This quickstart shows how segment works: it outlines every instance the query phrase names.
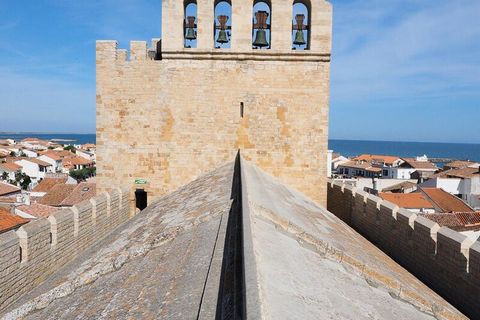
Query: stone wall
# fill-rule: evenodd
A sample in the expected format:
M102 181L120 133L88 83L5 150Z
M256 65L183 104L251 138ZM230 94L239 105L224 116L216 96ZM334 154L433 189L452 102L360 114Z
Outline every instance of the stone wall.
M106 236L122 223L129 219L130 205L127 190L114 189L110 194L105 193L71 208L58 211L46 219L35 220L21 227L15 231L10 231L0 235L0 311L4 310L21 296L36 287L50 275L64 265L71 261L81 253Z
M99 190L107 191L110 187L129 185L134 189L135 179L146 179L149 183L144 186L153 198L174 190L206 172L234 158L240 148L244 157L325 206L326 201L329 83L332 6L323 0L312 1L312 32L311 49L306 51L291 50L291 4L277 0L272 1L272 50L255 50L251 48L251 25L252 3L243 1L233 2L232 48L228 49L214 49L212 30L213 1L198 1L198 48L184 48L182 39L183 1L163 1L163 18L162 60L153 60L145 41L132 41L129 52L118 48L116 41L97 41L97 178ZM245 112L241 117L241 104ZM151 48L157 48L155 40Z
M328 186L328 210L340 218L378 247L391 256L395 260L465 314L473 319L480 319L480 304L478 303L480 295L480 243L472 241L461 234L408 211L380 198L366 193L351 186L337 182L330 182Z

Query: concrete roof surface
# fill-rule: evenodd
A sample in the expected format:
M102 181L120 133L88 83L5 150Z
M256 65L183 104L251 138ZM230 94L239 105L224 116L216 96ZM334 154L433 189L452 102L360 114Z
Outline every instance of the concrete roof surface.
M6 315L8 319L24 318L29 319L96 319L100 318L119 319L195 319L200 312L203 319L213 319L215 315L219 278L223 253L223 235L231 203L230 196L233 172L233 164L227 164L159 200L115 231L108 237L52 276L44 283L20 299Z
M404 319L465 318L462 314L381 251L328 211L320 207L302 194L291 189L253 165L243 161L242 166L244 225L251 226L251 231L245 230L246 261L250 261L246 269L246 278L257 280L247 282L247 297L258 297L258 301L250 301L251 311L256 312L252 306L257 305L258 313L248 316L255 320L259 314L266 319ZM248 258L248 247L252 247L253 257Z
M229 163L199 178L182 188L160 199L54 275L33 291L20 299L7 314L8 318L43 319L85 319L92 318L139 319L215 319L223 272L224 252L229 252L225 246L231 219L233 164ZM374 246L337 218L298 192L289 188L256 167L242 160L241 176L244 262L246 312L248 319L404 319L465 318L459 312Z

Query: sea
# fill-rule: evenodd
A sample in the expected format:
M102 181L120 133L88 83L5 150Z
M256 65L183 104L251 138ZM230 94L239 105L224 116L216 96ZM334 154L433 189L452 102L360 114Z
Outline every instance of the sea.
M346 157L364 154L392 155L402 157L413 157L426 155L430 158L441 158L461 160L468 160L480 162L480 144L452 143L413 142L377 141L349 140L341 140L331 139L329 142L329 149Z
M96 143L96 134L73 134L69 133L63 134L31 133L0 133L0 139L5 139L9 138L18 141L22 140L26 138L38 138L42 140L52 140L62 144L77 144Z
M363 153L385 155L393 155L401 157L413 157L426 155L430 158L443 158L463 160L480 161L480 144L451 143L413 142L377 141L353 140L349 140L329 139L329 149L346 157L359 155ZM68 133L64 134L30 133L0 133L0 139L11 138L17 140L21 140L28 137L36 137L43 140L54 140L60 143L71 144L96 143L96 134L74 134Z

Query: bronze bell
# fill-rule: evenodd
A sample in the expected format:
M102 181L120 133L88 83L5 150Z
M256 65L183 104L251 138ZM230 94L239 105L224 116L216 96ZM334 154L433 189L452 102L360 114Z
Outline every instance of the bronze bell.
M219 30L218 38L217 38L216 42L223 44L229 42L228 36L226 31L228 27L227 26L226 24L229 18L228 16L224 15L219 15L217 18L219 22L219 26L214 27Z
M188 40L194 40L196 39L196 35L194 29L190 28L187 28L185 39Z
M293 44L301 46L306 44L306 42L304 38L303 31L298 30L296 33L295 38Z
M253 46L258 47L268 47L269 45L266 38L266 31L262 29L258 29L260 30L257 30L255 40L253 44Z
M220 43L228 43L227 31L223 30L219 30L221 31L218 31L218 35L217 42Z
M195 40L196 38L196 34L194 29L195 27L195 17L193 16L188 16L187 19L187 23L186 27L187 27L185 39L188 40Z

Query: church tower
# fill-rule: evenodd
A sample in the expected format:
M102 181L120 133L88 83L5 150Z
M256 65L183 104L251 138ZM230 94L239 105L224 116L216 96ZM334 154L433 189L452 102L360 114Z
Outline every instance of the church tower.
M153 40L150 47L143 41L132 41L129 52L118 48L116 41L97 41L97 172L98 190L106 191L119 186L143 187L155 198L179 188L201 174L233 160L238 149L244 158L255 163L266 171L307 195L322 205L326 205L329 84L332 23L332 9L330 4L323 0L268 1L162 0L162 40Z

